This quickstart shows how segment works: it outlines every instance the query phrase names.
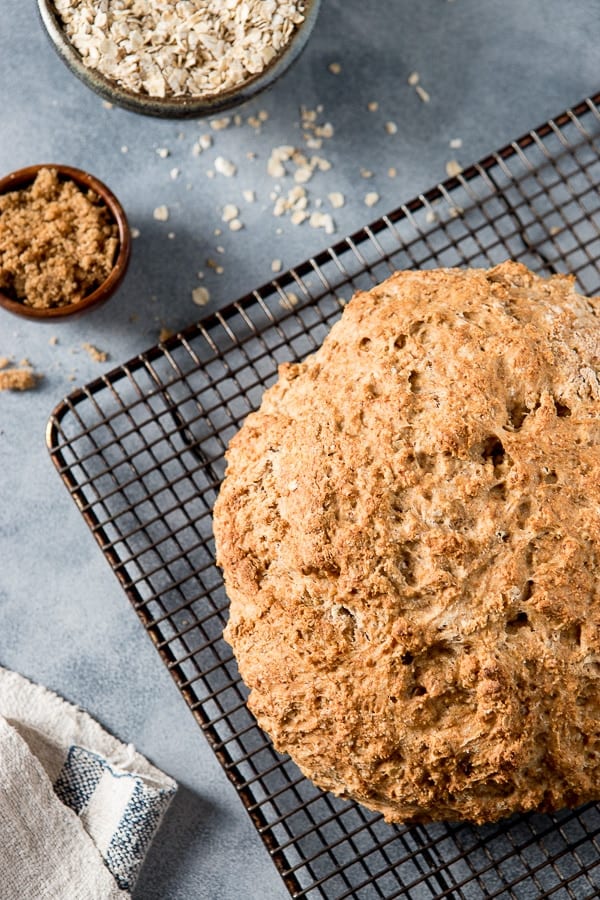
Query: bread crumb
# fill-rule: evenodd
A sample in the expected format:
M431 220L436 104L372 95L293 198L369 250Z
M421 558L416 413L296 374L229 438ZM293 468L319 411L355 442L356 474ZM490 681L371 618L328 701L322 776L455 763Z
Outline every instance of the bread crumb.
M371 207L375 205L380 199L378 192L370 192L365 195L364 202L366 206Z
M345 199L344 195L340 192L332 192L328 194L328 198L333 208L337 209L343 207L345 203Z
M242 229L243 225L239 218L234 218L229 221L229 226L230 230L236 232Z
M448 177L456 177L462 173L463 169L459 162L455 159L451 159L446 163L445 168Z
M155 208L153 212L153 218L157 221L163 222L169 220L169 208L165 205L160 205Z
M86 342L82 344L82 347L88 354L93 361L101 363L107 361L110 355L105 351L99 349L90 343Z
M194 304L198 306L205 306L209 302L210 298L210 293L207 288L202 286L198 286L192 290L192 299Z
M245 200L247 203L251 203L255 202L256 198L256 195L254 190L244 190L243 192L243 196Z

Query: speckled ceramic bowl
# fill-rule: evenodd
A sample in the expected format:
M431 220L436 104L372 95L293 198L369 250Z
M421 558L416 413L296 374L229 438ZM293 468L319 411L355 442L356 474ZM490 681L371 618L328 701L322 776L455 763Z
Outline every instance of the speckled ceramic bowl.
M315 24L321 0L305 0L304 21L297 27L285 48L263 72L247 80L235 88L216 94L210 95L157 98L121 87L117 82L84 65L81 57L65 34L53 2L49 0L38 0L40 15L55 49L71 71L91 89L110 102L137 113L165 118L199 118L213 115L242 104L274 84L277 80L299 56L306 44Z
M0 195L25 188L32 184L41 168L56 169L60 178L74 181L80 188L93 190L105 203L118 229L119 246L111 272L101 285L78 302L58 307L42 309L29 306L0 291L0 307L16 315L32 320L57 322L64 318L76 316L95 308L105 302L116 290L124 278L129 262L131 246L131 237L128 222L121 204L109 188L91 174L79 169L55 163L47 163L34 165L15 171L0 179Z

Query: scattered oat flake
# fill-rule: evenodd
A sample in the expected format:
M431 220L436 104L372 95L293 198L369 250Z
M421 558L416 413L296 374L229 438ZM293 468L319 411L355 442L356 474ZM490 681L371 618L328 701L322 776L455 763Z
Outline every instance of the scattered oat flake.
M337 209L343 207L345 203L345 199L344 195L340 192L332 192L328 194L328 198L333 208Z
M385 128L386 132L390 135L393 135L397 133L398 129L397 125L393 121L389 121L385 123Z
M290 220L293 225L297 226L301 224L309 217L308 213L302 210L296 210L290 215Z
M335 226L331 215L327 213L313 212L309 218L309 225L313 228L323 228L326 234L332 234L335 230Z
M455 159L450 159L446 164L445 168L446 172L449 177L455 177L461 174L463 170L459 162Z
M224 117L212 120L210 123L210 127L215 131L219 131L225 129L230 125L231 121L231 117Z
M279 302L281 306L285 309L291 309L298 304L299 300L298 296L292 292L286 292L284 296L281 296Z
M170 154L170 150L166 147L156 148L156 152L159 157L163 159L167 158Z
M239 215L238 207L232 204L227 204L223 207L222 216L222 220L225 222L229 222L234 219Z
M430 95L421 85L417 85L415 89L417 94L421 100L425 103L430 103Z
M333 62L329 64L328 68L331 73L335 75L341 74L342 68L339 62Z
M231 177L235 175L237 169L234 163L219 155L214 161L214 165L216 172L226 177Z
M248 203L252 203L256 201L256 196L255 191L251 190L244 190L243 193L244 200Z
M372 101L368 103L367 108L370 112L376 112L379 108L379 103L376 101Z
M365 195L364 202L366 206L371 207L375 205L380 199L378 192L370 192Z
M231 231L237 232L243 228L243 223L237 218L233 218L229 223L229 227Z
M104 362L108 360L109 354L105 351L99 349L90 343L86 342L82 344L82 348L86 351L92 360L96 362Z
M169 218L169 211L167 205L160 205L154 209L153 214L153 218L158 221L167 221Z
M458 138L455 138L450 140L449 145L451 149L459 149L462 147L463 143L462 139Z
M202 286L198 286L192 290L192 299L194 304L198 306L205 306L209 302L210 298L210 294L207 288Z
M282 267L282 261L279 259L273 259L271 263L271 270L273 273L277 273L281 271Z

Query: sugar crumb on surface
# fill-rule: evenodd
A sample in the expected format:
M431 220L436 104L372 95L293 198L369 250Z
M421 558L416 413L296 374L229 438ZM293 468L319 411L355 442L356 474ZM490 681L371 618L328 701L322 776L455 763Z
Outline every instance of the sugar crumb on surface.
M105 362L108 360L109 356L108 352L100 349L88 342L84 342L81 346L88 354L91 359L96 362Z
M35 388L43 376L35 372L30 362L26 359L21 361L18 366L14 365L11 359L7 357L0 357L0 391L27 391Z

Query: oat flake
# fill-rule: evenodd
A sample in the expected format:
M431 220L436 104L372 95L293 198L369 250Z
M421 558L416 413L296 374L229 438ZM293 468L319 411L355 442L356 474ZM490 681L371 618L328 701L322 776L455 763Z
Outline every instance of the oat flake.
M216 95L236 87L265 70L289 42L297 26L304 20L303 0L226 0L181 0L175 3L170 0L55 0L55 7L66 34L87 67L95 69L129 90L155 97Z
M205 306L209 302L210 298L210 294L207 288L200 286L192 289L192 299L195 305L201 306Z

